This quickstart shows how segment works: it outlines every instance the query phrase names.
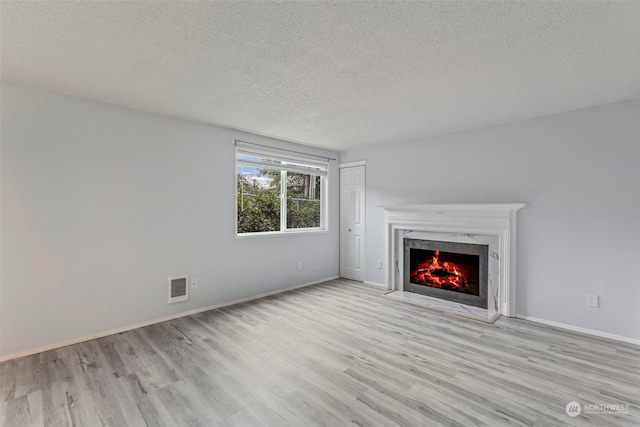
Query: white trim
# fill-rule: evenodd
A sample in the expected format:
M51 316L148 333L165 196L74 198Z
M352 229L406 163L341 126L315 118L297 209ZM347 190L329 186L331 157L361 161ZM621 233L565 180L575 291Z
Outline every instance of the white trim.
M75 344L120 333L170 320L195 314L219 308L233 305L258 299L277 294L321 283L340 278L336 275L325 278L319 280L272 291L252 296L187 311L180 313L130 325L81 337L71 339L44 346L9 354L4 356L0 356L0 363L14 359Z
M640 339L636 339L604 332L575 326L558 322L543 319L525 315L517 314L515 317L519 319L525 320L550 326L590 335L614 340L636 345L640 345Z
M383 288L386 290L387 289L387 285L386 284L376 283L378 282L366 281L366 279L363 283L370 285L371 285Z
M314 228L302 228L300 229L290 229L286 231L262 232L247 233L235 234L236 239L258 238L279 236L294 235L315 234L322 233L327 233L330 231L328 229Z
M353 167L362 166L366 166L366 160L362 160L360 161L356 161L343 163L339 163L338 167L341 168Z

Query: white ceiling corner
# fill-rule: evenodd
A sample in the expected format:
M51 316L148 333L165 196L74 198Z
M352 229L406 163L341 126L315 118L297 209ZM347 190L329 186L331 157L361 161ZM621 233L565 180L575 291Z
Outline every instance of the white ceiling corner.
M238 2L234 1L164 2L38 2L4 1L0 2L1 28L2 79L190 120L221 125L316 146L342 150L362 144L404 140L484 126L640 97L640 1L584 2L564 1L550 2L371 2Z

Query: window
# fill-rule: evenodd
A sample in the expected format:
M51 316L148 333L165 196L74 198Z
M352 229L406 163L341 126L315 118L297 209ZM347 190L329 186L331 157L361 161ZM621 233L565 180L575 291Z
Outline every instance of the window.
M254 144L236 142L237 202L237 235L245 235L259 233L282 233L300 231L320 231L326 229L326 199L328 163L311 156L307 156L282 150L250 147Z

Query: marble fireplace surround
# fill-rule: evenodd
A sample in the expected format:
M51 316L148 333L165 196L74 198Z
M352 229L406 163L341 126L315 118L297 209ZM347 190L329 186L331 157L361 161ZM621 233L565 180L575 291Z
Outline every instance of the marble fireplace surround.
M510 317L515 316L516 244L516 213L526 204L520 203L487 203L485 204L429 204L387 205L379 206L386 211L388 279L387 286L390 291L403 290L404 237L410 238L465 243L485 244L489 246L489 263L488 316L499 314Z

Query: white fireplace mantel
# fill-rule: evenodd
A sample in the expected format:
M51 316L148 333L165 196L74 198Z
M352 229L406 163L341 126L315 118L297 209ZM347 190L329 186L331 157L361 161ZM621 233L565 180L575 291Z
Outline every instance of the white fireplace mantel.
M402 275L399 271L403 256L403 238L409 232L422 232L437 233L445 240L456 236L461 237L486 236L496 241L495 247L490 249L499 262L496 295L496 312L509 317L515 316L516 249L516 212L526 205L522 203L485 203L481 204L430 204L384 205L380 207L386 211L387 234L388 290L402 290Z

